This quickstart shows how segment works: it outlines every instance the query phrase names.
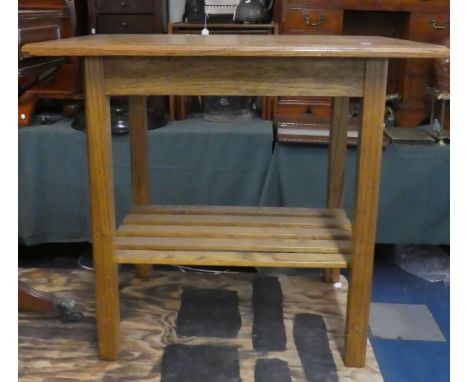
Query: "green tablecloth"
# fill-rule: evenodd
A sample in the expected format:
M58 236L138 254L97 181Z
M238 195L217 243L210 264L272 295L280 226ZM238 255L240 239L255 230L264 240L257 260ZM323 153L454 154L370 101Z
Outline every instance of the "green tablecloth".
M187 122L174 122L163 128L149 131L151 198L154 203L169 204L213 204L258 205L272 154L272 139L271 122L259 120L217 124L198 119ZM86 145L86 135L70 127L70 120L63 120L53 125L45 126L34 126L19 130L19 235L21 240L28 245L44 242L90 241L89 196ZM113 141L113 153L116 213L118 224L129 210L131 198L129 145L128 136L114 136Z
M325 202L325 191L327 151L326 147L277 145L272 154L272 137L271 122L258 120L232 123L212 123L199 119L171 123L166 127L149 132L151 191L152 202L163 204L194 204L300 206L323 206ZM70 128L70 120L66 119L49 126L35 126L19 130L19 240L29 245L45 242L90 241L89 197L87 173L86 138L84 134ZM420 243L449 244L449 147L388 146L383 153L382 182L377 240L383 243ZM128 136L113 137L114 174L117 224L130 209L130 174ZM347 181L346 209L352 216L352 199L355 149L350 149L349 154Z
M450 196L449 189L450 151L449 146L430 146L388 145L383 152L377 235L377 243L449 244L449 210ZM326 204L327 147L278 144L275 149L261 201L264 205L320 207ZM348 148L345 187L345 208L349 217L353 216L355 177L356 148Z

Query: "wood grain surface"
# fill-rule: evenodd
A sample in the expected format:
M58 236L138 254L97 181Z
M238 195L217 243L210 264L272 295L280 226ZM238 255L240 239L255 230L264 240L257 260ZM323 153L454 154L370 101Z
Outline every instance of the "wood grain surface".
M282 207L242 206L238 206L194 205L148 205L146 206L138 206L132 207L131 212L137 214L172 214L205 215L258 216L288 216L333 217L344 216L346 215L343 209L315 208L287 207Z
M331 209L339 209L343 208L344 189L347 143L347 136L349 121L349 97L334 97L332 100L332 121L330 129L330 137L328 163L327 196L327 207Z
M335 217L327 216L322 217L318 216L294 216L280 215L276 216L270 215L233 215L227 214L211 215L197 214L193 215L189 214L160 214L156 213L152 214L140 214L130 213L124 219L124 224L143 225L163 225L204 226L234 226L257 227L328 227L335 228L350 227L350 222L344 215Z
M141 205L146 205L150 203L149 173L147 131L148 126L147 117L147 99L143 96L132 96L128 98L129 128L130 151L131 159L131 174L132 196L132 205L136 206ZM140 264L136 268L138 277L146 278L150 277L152 270L152 266Z
M254 351L251 338L253 321L251 303L253 274L233 274L211 275L196 273L170 272L156 272L153 278L146 280L134 278L132 271L120 271L122 351L118 361L110 362L99 360L96 347L95 305L93 295L93 272L81 270L36 269L32 270L20 270L20 278L36 288L62 296L75 299L86 316L83 322L65 324L54 318L40 319L21 314L19 318L19 381L24 382L83 382L122 381L155 382L160 380L160 367L164 347L168 344L198 344L233 345L238 347L242 382L254 382L255 362L260 358L276 358L288 362L293 382L305 382L304 372L293 339L293 317L300 312L323 315L328 331L329 344L340 381L353 382L383 382L371 345L367 342L367 360L365 368L346 368L342 362L347 285L345 278L341 277L344 286L338 289L321 281L318 273L299 276L289 275L278 275L284 299L283 306L284 318L287 340L285 351L264 353ZM175 322L179 308L182 289L190 286L238 291L242 324L237 339L220 339L193 337L177 337L175 330Z
M116 245L117 249L116 261L120 263L141 264L171 264L294 267L320 267L341 268L346 267L350 250L351 231L350 224L343 210L326 210L322 209L258 207L190 206L184 208L180 206L149 206L134 207L117 231Z
M348 296L347 327L347 336L345 361L348 366L357 367L364 365L366 358L366 341L367 337L373 266L380 179L382 149L381 145L383 134L388 60L376 59L371 59L367 61L366 73L365 96L363 103L362 124L360 131L357 160L356 183L350 276L350 290Z
M444 46L383 37L367 36L309 35L267 35L263 36L245 35L212 35L208 36L194 35L130 35L91 35L24 45L21 51L25 54L44 56L199 56L298 57L359 57L432 58L448 56L449 50Z
M208 60L204 57L105 57L106 93L110 95L132 95L136 94L157 95L165 95L169 94L190 96L199 95L268 96L300 96L323 95L342 96L346 95L360 97L363 93L365 59L344 58L339 60L331 58L317 58L313 60L302 57L280 57L273 60L267 57L212 57Z
M206 226L199 226L159 225L137 225L125 224L118 227L118 233L119 237L131 236L144 237L187 237L210 238L262 238L266 239L270 238L318 240L337 239L345 240L350 238L350 230L345 227L341 228L315 228L293 227L265 227L221 226L216 227Z
M185 250L181 251L171 250L119 249L116 252L116 261L125 264L151 264L219 266L258 267L319 268L347 268L350 260L349 254L345 253L309 253L287 252L276 252L229 251L225 250L213 251L207 251Z
M334 97L332 100L332 120L330 128L330 139L329 144L328 167L327 192L327 207L332 209L339 208L343 208L344 188L346 159L349 106L349 97ZM327 269L324 274L324 281L329 282L337 282L339 279L339 270L335 269Z
M115 241L115 229L114 190L112 164L112 149L110 119L110 107L109 98L104 93L104 77L102 59L97 57L89 57L84 60L85 84L85 102L87 133L88 163L89 169L93 245L93 254L96 282L95 295L98 308L97 313L98 345L100 354L103 359L112 360L117 359L120 349L120 331L118 283L117 265L114 261Z
M116 245L118 249L139 249L175 251L179 250L211 251L229 251L246 252L250 251L265 252L310 253L346 253L350 252L350 240L337 239L325 240L303 239L261 238L215 238L181 237L142 237L138 236L134 237L123 237L117 236Z
M150 201L148 152L147 131L147 101L145 96L132 96L128 98L129 127L129 134L131 161L132 206L148 205Z

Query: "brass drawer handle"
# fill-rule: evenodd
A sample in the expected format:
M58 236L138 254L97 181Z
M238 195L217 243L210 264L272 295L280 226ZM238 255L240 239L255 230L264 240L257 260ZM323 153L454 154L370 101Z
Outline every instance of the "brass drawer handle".
M121 26L125 28L129 27L128 26L128 22L125 22L125 21L121 23Z
M429 20L429 22L434 29L439 30L443 30L447 28L448 28L449 24L449 21L448 21L441 25L437 24L437 22L433 19L431 20Z
M318 26L322 25L325 20L324 16L320 15L318 19L319 20L315 22L311 22L309 17L308 16L304 16L304 22L309 26L315 27Z

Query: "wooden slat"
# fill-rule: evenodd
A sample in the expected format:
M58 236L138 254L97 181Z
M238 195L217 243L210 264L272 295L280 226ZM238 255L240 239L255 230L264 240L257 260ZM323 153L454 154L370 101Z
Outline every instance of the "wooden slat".
M179 214L202 215L226 215L263 216L296 216L323 217L327 216L334 217L346 216L345 212L341 209L313 208L270 207L246 206L194 206L172 205L146 205L132 207L131 213L138 214Z
M143 249L158 250L189 250L212 251L242 251L275 252L333 253L348 253L350 250L350 240L333 240L275 239L267 238L256 239L216 238L184 238L162 237L117 237L116 242L117 249L135 249L139 250Z
M227 265L250 266L273 266L342 268L347 266L347 261L344 256L350 252L351 227L344 211L340 209L333 210L321 209L299 208L208 206L134 206L116 233L117 261L122 263L145 264Z
M279 227L238 227L222 226L218 227L208 226L189 226L167 225L121 225L116 234L120 237L127 236L148 237L182 237L243 238L278 238L301 239L349 239L351 234L350 229L328 228Z
M129 214L124 220L124 224L141 224L180 225L220 226L252 226L262 227L260 226L273 227L291 226L300 227L336 227L340 228L350 226L349 221L345 218L327 218L276 216L252 216L198 215L139 215Z
M125 250L119 249L116 253L116 261L120 263L143 264L186 265L223 266L289 267L306 268L346 268L348 264L348 255L339 253L335 254L287 253L272 253L216 251L217 252L193 251L161 251L139 250Z

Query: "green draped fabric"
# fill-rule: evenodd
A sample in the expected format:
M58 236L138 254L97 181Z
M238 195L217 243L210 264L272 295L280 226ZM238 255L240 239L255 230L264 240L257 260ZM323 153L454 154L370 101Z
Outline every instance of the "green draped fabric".
M273 152L271 122L258 120L224 123L212 123L199 118L171 123L163 128L149 132L151 198L153 203L168 204L193 204L299 206L323 206L325 202L327 147L288 145L276 145ZM69 119L64 119L54 124L46 126L37 125L19 130L19 236L21 241L29 245L46 242L90 241L89 195L87 173L86 138L84 134L71 128ZM388 146L383 153L382 180L377 241L384 243L426 243L443 244L449 242L449 147ZM128 136L115 136L113 140L113 166L115 186L116 219L118 224L130 208L130 168ZM349 149L345 205L351 217L353 192L355 149Z

